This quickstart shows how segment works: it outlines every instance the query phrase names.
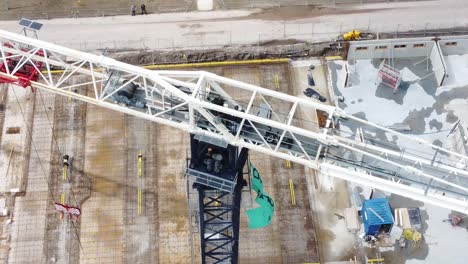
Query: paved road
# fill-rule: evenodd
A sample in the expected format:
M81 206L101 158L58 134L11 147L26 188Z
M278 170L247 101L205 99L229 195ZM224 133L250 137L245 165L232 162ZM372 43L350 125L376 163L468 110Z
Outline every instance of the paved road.
M435 1L371 4L341 7L342 9L332 12L317 11L312 10L296 15L304 7L300 7L294 12L287 8L281 11L259 14L259 10L248 11L244 10L159 14L132 17L124 16L96 18L62 19L41 21L45 24L39 35L41 39L83 50L90 50L100 48L126 47L167 48L219 46L234 44L250 44L271 39L282 39L286 37L317 41L333 38L340 32L354 28L368 29L381 32L405 31L410 29L439 28L468 25L468 4L463 0L437 0ZM0 28L19 33L20 28L15 21L1 21Z

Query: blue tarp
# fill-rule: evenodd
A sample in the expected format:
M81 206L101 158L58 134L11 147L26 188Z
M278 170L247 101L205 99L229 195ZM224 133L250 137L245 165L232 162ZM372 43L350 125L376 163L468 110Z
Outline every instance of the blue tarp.
M364 229L366 235L376 235L381 229L382 225L390 225L390 230L393 223L393 218L391 209L387 198L379 198L375 199L365 200L362 207L361 215L362 221L363 219Z

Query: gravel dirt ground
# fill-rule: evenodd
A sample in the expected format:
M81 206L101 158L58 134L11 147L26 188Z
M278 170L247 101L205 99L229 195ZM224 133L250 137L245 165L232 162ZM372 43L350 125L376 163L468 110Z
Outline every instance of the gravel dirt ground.
M101 9L124 8L128 9L129 13L131 4L134 3L137 5L138 11L141 4L145 4L149 12L158 10L157 6L192 6L193 1L189 0L141 0L137 1L133 0L71 0L67 1L59 0L3 0L3 6L0 6L3 11L7 5L9 11L34 11L38 12L47 11L65 10L76 9Z
M325 14L319 15L314 12L310 15L298 18L292 10L286 9L278 11L240 10L159 14L135 17L125 16L66 19L41 20L44 26L39 33L40 39L61 44L72 48L83 49L90 47L96 49L116 46L129 48L166 49L194 47L200 48L219 47L228 45L255 44L266 41L290 38L315 42L335 39L340 33L357 28L363 30L377 32L388 32L431 29L438 28L450 28L464 26L468 23L468 18L464 15L467 11L468 7L463 1L452 0L442 1L433 1L401 2L389 4L370 4L360 5L359 8L346 6L340 9L341 14ZM0 21L0 28L14 32L21 31L16 21ZM264 18L248 17L259 12L265 16ZM296 11L304 9L301 7L295 7ZM427 17L431 17L431 21L427 22ZM284 11L284 16L278 15Z

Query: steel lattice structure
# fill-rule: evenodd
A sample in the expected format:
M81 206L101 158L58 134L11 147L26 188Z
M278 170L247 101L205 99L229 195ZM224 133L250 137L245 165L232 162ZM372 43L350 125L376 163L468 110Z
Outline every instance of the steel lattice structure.
M21 82L15 74L24 66L41 62L43 66L39 71L38 81L31 81L32 87L58 94L181 129L196 135L200 139L223 145L231 144L305 165L322 173L468 214L468 174L466 167L468 157L437 146L418 138L391 130L350 115L337 108L223 77L205 71L153 71L120 62L110 58L81 52L0 30L0 57L6 71L0 73L1 78L10 82ZM319 127L312 119L308 120L309 113L315 114L317 110L325 112L328 117L326 127ZM372 136L378 133L398 138L399 144L388 141L378 141ZM355 127L355 133L345 133L339 126ZM7 67L8 61L15 60L16 65Z

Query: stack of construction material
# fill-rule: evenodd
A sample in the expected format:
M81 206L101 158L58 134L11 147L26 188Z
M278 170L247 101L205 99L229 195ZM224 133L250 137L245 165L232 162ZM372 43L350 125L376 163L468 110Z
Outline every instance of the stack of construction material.
M401 81L401 75L399 70L387 64L382 64L378 72L378 76L380 80L380 84L381 83L391 88L396 92Z

